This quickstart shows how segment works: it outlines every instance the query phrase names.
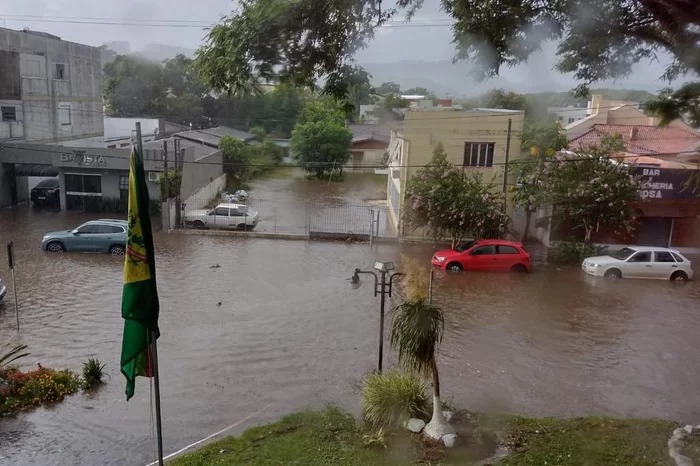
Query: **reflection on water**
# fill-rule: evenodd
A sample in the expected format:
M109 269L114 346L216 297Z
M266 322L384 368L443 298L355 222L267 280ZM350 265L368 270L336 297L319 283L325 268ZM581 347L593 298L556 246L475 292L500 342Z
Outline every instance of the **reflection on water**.
M240 426L239 430L297 409L334 403L358 412L356 385L375 364L378 303L368 283L354 291L347 280L355 267L370 268L375 259L400 261L400 251L428 260L431 248L334 243L157 234L156 241L162 314L160 346L165 450L169 453L270 405L268 409ZM679 286L664 282L586 280L577 270L540 269L533 275L436 274L435 298L447 311L447 331L440 356L445 396L470 409L496 408L538 415L572 415L594 413L671 418L691 422L700 418L698 359L695 346L700 329L700 316L697 311L698 285ZM128 404L123 400L124 381L118 369L122 324L120 313L122 264L108 255L56 255L40 252L39 243L44 231L71 227L87 219L79 214L0 210L0 242L15 241L22 331L14 331L14 309L10 298L0 309L0 345L27 343L32 354L24 363L78 369L87 357L96 356L107 363L108 384L94 394L72 396L60 405L0 421L0 464L142 464L154 458L148 380L139 380L135 397ZM0 275L10 277L3 260Z

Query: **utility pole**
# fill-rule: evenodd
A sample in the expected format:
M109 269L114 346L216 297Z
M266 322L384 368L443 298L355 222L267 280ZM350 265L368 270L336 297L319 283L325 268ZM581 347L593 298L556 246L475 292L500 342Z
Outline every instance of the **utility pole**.
M509 161L509 157L511 138L512 123L512 119L510 117L508 120L505 154L504 176L503 181L503 193L507 192L508 169Z
M163 149L164 153L163 162L163 173L164 181L163 185L164 193L164 198L166 202L166 206L169 198L169 193L168 170L168 149L167 140L163 140Z

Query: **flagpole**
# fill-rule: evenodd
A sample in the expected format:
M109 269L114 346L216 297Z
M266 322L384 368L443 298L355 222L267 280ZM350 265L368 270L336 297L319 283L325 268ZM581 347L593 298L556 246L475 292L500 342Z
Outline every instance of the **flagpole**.
M159 373L158 366L157 341L155 334L152 330L148 330L148 338L149 348L152 352L152 367L154 382L155 398L156 420L158 459L158 465L163 466L164 462L162 431L162 427L160 395ZM143 162L143 145L141 127L141 123L136 121L136 134L138 155Z

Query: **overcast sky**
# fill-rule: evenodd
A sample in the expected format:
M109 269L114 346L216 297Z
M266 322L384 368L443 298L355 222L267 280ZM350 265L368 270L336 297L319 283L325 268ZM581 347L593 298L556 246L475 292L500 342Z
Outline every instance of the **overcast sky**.
M116 0L0 0L0 26L15 29L28 28L52 33L66 40L98 46L111 41L130 41L132 51L139 51L149 44L163 44L195 50L201 43L206 34L203 27L214 23L223 15L230 13L236 3L229 0L172 0L166 1ZM437 61L451 59L454 55L448 18L439 8L439 0L426 0L424 6L410 26L398 24L382 28L368 48L358 54L358 61L381 63L409 60ZM549 82L557 86L572 87L575 83L570 77L562 76L551 69L555 61L553 45L544 52L533 57L527 65L504 71L501 75L510 82L517 83ZM657 80L664 67L657 63L644 65L631 79L617 83L616 87L659 88L665 84ZM135 24L108 25L104 24L78 24L74 21L105 22L98 18L108 18L129 23L158 22L166 26Z

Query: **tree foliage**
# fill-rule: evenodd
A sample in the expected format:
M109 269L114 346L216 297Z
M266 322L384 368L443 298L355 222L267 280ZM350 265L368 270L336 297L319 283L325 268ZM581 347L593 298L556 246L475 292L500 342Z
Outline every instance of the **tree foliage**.
M426 228L428 233L436 239L451 237L453 247L469 235L477 239L503 235L508 225L508 217L505 213L505 196L493 184L485 183L480 174L468 174L451 164L447 159L442 144L437 144L431 162L418 170L415 176L409 180L406 191L406 206L403 219L404 226L411 230Z
M318 177L322 177L335 172L342 173L343 168L350 158L350 146L352 138L352 134L345 126L333 121L323 120L316 120L297 125L292 133L291 148L301 167L306 173Z
M111 114L121 116L130 116L162 113L166 94L163 80L162 67L156 63L130 56L120 55L113 61L104 66L104 97L107 110Z
M453 32L458 59L473 60L481 64L478 76L482 78L497 75L503 66L513 66L526 61L547 40L559 40L557 70L572 74L581 82L580 92L586 92L591 83L627 76L636 62L657 58L660 52L668 52L673 58L662 77L670 81L688 71L700 72L700 4L695 0L589 0L585 2L554 0L442 0L442 9L455 20ZM342 81L353 67L352 58L356 51L367 44L378 27L401 13L410 18L423 4L423 0L397 0L388 5L376 0L244 0L238 12L226 18L211 30L207 42L198 53L198 62L209 84L214 88L234 92L254 89L260 82L276 79L304 86L313 86L318 79L326 78L325 91L345 98L348 85ZM675 114L684 114L693 109L684 106L688 100L674 94L673 105L655 108L666 120ZM686 88L697 97L697 88Z
M219 147L222 151L224 169L228 176L230 184L237 187L243 187L245 182L270 170L281 162L285 151L273 142L261 127L256 131L259 144L249 145L238 139L226 135L220 142Z
M611 228L615 230L630 229L634 215L630 202L638 199L639 180L631 172L630 166L615 161L609 157L624 150L624 145L619 135L604 137L599 145L579 150L570 157L558 157L548 160L542 173L546 200L553 206L555 219L571 221L574 229L581 229L585 232L584 243L590 243L592 234L600 229Z

